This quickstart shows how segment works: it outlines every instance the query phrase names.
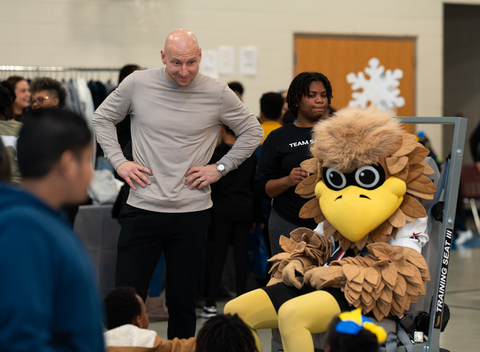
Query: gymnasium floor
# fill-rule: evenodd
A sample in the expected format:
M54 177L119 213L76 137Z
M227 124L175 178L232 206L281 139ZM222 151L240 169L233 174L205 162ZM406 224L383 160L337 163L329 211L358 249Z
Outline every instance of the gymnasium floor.
M448 350L451 352L475 352L480 350L480 236L476 233L475 236L464 244L461 248L456 248L455 243L453 248L447 281L446 302L449 306L451 311L451 319L445 331L441 334L440 343L440 347ZM263 330L259 332L262 342L264 351L269 352L271 349L271 334L270 330ZM167 322L155 322L150 324L150 329L156 330L161 338L166 338ZM197 333L204 321L204 319L197 318ZM222 312L224 306L227 301L222 301L218 303L219 312Z

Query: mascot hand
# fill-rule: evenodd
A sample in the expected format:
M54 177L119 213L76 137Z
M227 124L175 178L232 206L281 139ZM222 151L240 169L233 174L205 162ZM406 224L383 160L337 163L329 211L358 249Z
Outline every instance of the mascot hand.
M322 288L322 284L325 280L322 279L323 275L328 268L321 266L323 267L319 267L313 268L305 273L305 282L307 282L313 287L318 290Z
M303 287L304 279L303 274L304 270L302 261L297 260L293 260L285 266L282 272L282 281L287 285L297 287L295 288L300 289Z
M341 265L332 265L329 267L316 267L306 272L304 280L317 290L323 287L343 287L346 283L346 278Z

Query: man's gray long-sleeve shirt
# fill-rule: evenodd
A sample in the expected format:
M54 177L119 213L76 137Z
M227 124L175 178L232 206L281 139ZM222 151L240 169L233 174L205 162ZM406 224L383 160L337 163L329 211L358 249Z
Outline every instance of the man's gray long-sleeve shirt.
M146 175L152 183L144 188L138 186L136 190L131 190L127 203L137 208L159 212L173 213L198 211L211 208L210 186L191 190L185 184L185 174L191 167L207 165L215 148L221 124L225 124L233 130L238 138L233 149L219 161L226 165L228 171L236 169L246 158L250 156L263 139L263 131L255 116L248 110L226 84L199 73L187 87L181 87L169 80L166 75L165 68L133 72L107 98L94 113L93 124L100 144L107 158L115 169L126 160L118 144L115 126L129 113L131 117L133 156L135 162L150 169L154 175Z

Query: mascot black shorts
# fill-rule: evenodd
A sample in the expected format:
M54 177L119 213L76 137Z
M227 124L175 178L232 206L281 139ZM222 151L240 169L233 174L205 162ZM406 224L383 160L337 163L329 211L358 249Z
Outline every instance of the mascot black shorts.
M279 308L287 301L294 298L316 291L317 290L310 285L306 284L300 289L298 289L293 286L288 286L283 283L279 283L274 285L265 287L262 288L268 295L278 314ZM327 287L321 290L331 294L336 300L342 312L345 311L350 311L354 308L349 305L343 293L340 288Z

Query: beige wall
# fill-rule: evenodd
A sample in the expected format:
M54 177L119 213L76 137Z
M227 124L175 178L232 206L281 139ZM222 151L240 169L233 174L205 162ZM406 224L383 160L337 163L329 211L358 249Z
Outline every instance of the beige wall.
M255 114L259 114L259 98L263 92L287 89L293 75L293 43L294 33L400 36L417 37L416 80L416 115L421 116L442 116L443 48L443 0L297 0L247 0L239 1L215 0L0 0L0 65L50 65L96 67L119 67L127 63L136 63L151 67L161 67L159 51L167 34L176 28L186 28L195 32L203 49L217 49L217 45L255 46L259 49L258 75L254 77L232 76L221 76L222 81L240 80L246 87L245 103ZM441 126L428 126L427 130L436 150L441 150ZM142 3L148 7L140 13L137 3ZM456 1L462 3L480 4L479 1Z

